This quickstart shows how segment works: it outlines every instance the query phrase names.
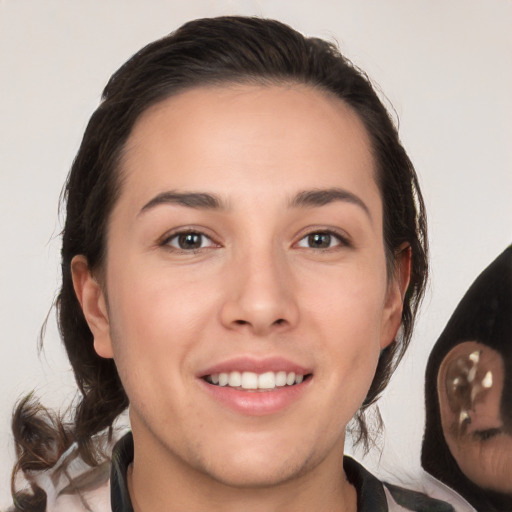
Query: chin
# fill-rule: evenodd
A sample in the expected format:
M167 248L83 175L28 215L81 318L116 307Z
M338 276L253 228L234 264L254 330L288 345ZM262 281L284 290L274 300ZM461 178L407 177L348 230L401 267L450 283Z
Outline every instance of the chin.
M264 462L257 462L253 460L242 460L237 463L233 463L211 466L204 469L207 476L226 486L237 488L249 488L254 489L279 486L289 481L299 477L308 471L306 460L302 464L295 460L284 459L279 461L266 459Z
M312 458L310 451L306 448L308 444L303 438L301 444L298 440L289 435L288 440L279 435L254 435L231 433L230 436L218 436L215 443L212 439L203 439L200 445L195 445L193 451L188 451L188 456L184 454L189 466L193 467L206 478L234 488L255 488L279 485L305 472L311 466Z

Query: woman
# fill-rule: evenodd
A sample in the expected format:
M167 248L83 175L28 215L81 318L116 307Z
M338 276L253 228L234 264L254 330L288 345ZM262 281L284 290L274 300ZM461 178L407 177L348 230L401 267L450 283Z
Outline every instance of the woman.
M190 22L171 35L142 49L115 73L105 88L102 103L92 116L66 186L67 213L62 246L62 288L57 301L62 335L82 396L72 424L63 426L29 399L19 405L14 422L21 468L32 486L32 495L17 495L17 508L54 509L71 495L83 509L99 509L89 491L105 479L105 453L98 438L128 406L132 432L119 441L112 455L111 492L112 510L389 510L399 510L397 502L414 510L451 510L451 506L383 485L352 460L342 458L346 426L356 414L361 440L368 440L363 411L378 398L407 347L428 272L425 212L414 169L399 141L396 130L366 77L325 41L305 37L277 21L246 18L218 18ZM75 474L68 468L78 455L88 469Z

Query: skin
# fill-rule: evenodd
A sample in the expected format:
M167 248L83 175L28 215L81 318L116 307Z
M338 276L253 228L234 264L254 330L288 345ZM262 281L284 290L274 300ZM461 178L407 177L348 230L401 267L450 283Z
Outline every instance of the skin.
M438 377L438 392L443 430L447 444L460 469L466 476L480 487L512 495L512 438L503 428L503 422L501 418L501 405L504 381L504 366L501 354L486 345L475 341L468 341L459 344L446 355L440 367ZM450 391L454 379L464 374L464 369L469 367L469 355L476 352L480 353L473 384L478 386L472 404L464 403L463 408L468 411L469 419L461 425L460 419L461 401ZM482 388L481 383L488 372L492 373L492 385Z
M88 270L86 259L78 255L72 263L75 288L94 337L97 354L114 358L130 401L130 416L135 444L135 457L129 477L129 489L136 511L202 510L243 511L356 510L356 492L344 477L342 458L346 425L362 403L373 378L380 351L393 340L401 321L402 299L409 280L410 251L402 251L395 276L387 276L382 229L382 201L375 180L375 168L366 131L356 114L340 100L305 86L232 86L196 88L172 97L149 109L140 117L128 141L122 164L123 183L121 195L110 218L106 264L100 280ZM282 357L308 369L312 375L299 397L273 414L246 415L223 404L204 391L204 382L197 377L205 368L237 356L252 358ZM166 191L215 194L223 208L192 207L152 200ZM303 191L337 188L353 195L323 204L290 204ZM174 234L184 228L206 235L198 250L181 250ZM309 234L332 234L327 249L311 246Z

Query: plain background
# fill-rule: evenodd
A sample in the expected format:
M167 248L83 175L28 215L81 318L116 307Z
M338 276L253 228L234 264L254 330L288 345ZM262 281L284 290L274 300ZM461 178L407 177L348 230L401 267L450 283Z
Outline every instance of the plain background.
M400 121L400 135L419 173L428 208L430 222L432 278L410 351L380 405L387 426L380 447L362 461L374 472L405 481L417 474L423 423L423 372L428 354L460 298L479 272L512 241L512 31L512 2L508 0L294 0L193 0L189 1L141 0L0 0L0 483L0 505L9 503L9 475L14 458L10 428L10 416L15 400L35 388L45 404L56 406L64 404L73 393L72 377L57 334L53 313L49 317L44 353L38 357L37 336L59 285L59 232L62 224L57 209L60 191L88 119L110 74L143 45L164 35L191 18L228 14L245 14L277 18L306 33L337 41L344 53L366 71L394 106Z

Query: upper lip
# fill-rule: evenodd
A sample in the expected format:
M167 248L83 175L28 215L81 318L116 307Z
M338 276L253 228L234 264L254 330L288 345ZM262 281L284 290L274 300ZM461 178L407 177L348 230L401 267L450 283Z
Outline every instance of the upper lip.
M228 373L233 371L261 373L269 371L277 372L280 371L293 372L296 374L306 375L313 372L309 368L283 357L277 357L257 358L245 356L237 356L212 365L198 373L198 377L203 377L214 374L223 373Z

